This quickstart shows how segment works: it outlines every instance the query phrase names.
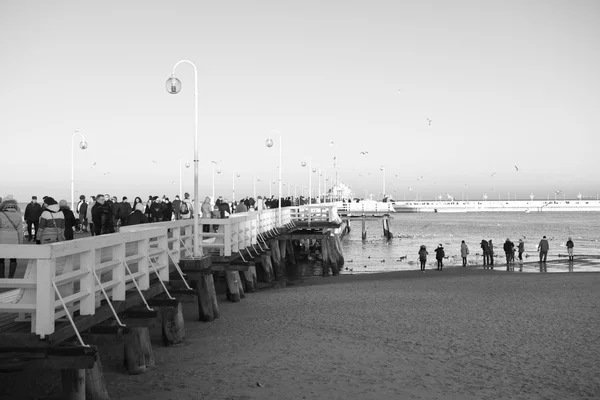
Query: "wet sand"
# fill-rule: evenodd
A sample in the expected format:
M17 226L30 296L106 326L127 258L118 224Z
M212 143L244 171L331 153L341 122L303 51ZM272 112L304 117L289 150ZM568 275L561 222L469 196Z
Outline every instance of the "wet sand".
M117 346L101 348L107 382L112 399L355 399L591 399L600 397L600 273L526 274L470 268L449 268L441 272L429 270L424 274L414 271L308 279L303 284L250 294L240 303L221 302L221 318L211 323L194 322L192 313L186 312L186 345L168 349L158 344L153 347L157 367L143 375L129 376L122 369L122 350Z

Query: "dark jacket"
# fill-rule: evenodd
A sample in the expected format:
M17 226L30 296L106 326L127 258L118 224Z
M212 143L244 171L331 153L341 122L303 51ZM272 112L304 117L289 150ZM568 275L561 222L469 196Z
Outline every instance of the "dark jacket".
M568 240L566 243L566 247L569 248L573 248L574 246L574 244L572 240Z
M513 253L514 247L514 243L510 241L508 241L504 243L503 248L505 253Z
M438 260L442 260L444 258L445 254L443 247L439 247L435 249L436 255L436 259Z
M92 221L96 227L100 227L101 234L108 233L114 233L113 213L112 212L111 205L107 202L101 205L100 203L96 202L92 208Z
M178 214L180 210L181 200L176 199L170 204L172 204L173 212L176 214Z
M172 203L170 202L164 202L163 205L164 206L162 216L162 220L165 221L172 221L173 211Z
M524 242L519 242L518 247L518 251L519 253L523 253L524 251Z
M140 224L147 223L149 222L147 217L141 211L137 210L135 210L128 215L127 218L126 222L127 226Z
M88 203L80 201L77 206L78 214L83 216L85 219L86 212L87 214Z
M483 251L484 254L488 254L489 252L489 246L487 241L486 240L482 240L481 243L481 247Z
M25 221L30 222L35 222L39 221L40 216L41 218L42 210L41 205L38 203L34 203L30 202L26 207L24 217Z
M221 202L218 207L219 207L220 214L220 218L227 218L225 214L225 212L231 214L231 211L228 203L226 202Z
M74 236L74 232L73 228L75 227L75 219L76 219L73 212L71 211L69 207L63 207L59 210L63 212L65 225L64 231L65 239L68 240L73 240Z
M120 203L119 204L118 218L124 220L128 217L132 210L131 204L128 202L124 201Z
M152 219L153 222L159 222L163 220L164 203L153 202L150 206L150 212Z

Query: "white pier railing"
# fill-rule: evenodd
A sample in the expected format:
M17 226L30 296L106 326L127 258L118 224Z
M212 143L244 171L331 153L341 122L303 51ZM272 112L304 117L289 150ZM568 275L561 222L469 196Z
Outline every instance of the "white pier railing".
M9 289L0 293L0 314L18 314L17 321L31 322L31 332L43 337L54 333L56 320L65 318L73 324L72 314L94 315L103 299L112 309L112 302L125 300L127 290L143 291L149 288L150 280L157 277L168 293L165 283L169 280L170 265L177 270L180 258L192 252L194 220L189 219L122 227L118 233L44 245L0 245L0 257L27 260L27 267L24 277L20 279L0 279L0 289ZM274 237L278 231L278 208L236 214L224 219L200 219L200 247L204 254L227 257L238 255L243 259L265 249L269 238ZM286 207L282 209L282 225L291 228L297 223L339 222L335 204Z

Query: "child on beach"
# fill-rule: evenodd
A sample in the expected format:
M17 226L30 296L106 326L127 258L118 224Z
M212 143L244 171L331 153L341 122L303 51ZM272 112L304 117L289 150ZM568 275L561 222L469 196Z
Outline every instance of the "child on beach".
M522 256L524 252L524 243L523 239L519 239L518 249L518 253L519 263L521 264L523 263L523 259Z
M422 244L418 253L419 255L419 259L422 273L425 273L425 267L427 259L428 251L427 253L426 246Z
M568 253L569 261L573 261L574 259L573 251L574 245L574 244L571 237L569 237L567 243L566 241L566 245Z
M442 271L443 267L443 259L445 255L444 249L442 245L443 244L439 244L438 248L435 249L437 262L437 270Z

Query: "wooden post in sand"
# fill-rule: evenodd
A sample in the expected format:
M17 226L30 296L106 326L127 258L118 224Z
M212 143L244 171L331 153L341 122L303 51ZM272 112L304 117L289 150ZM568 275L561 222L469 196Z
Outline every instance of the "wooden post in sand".
M390 232L389 227L389 220L386 218L385 217L382 221L383 225L383 231L384 237L385 237L389 240L393 238L393 234Z
M63 393L65 400L86 400L85 389L85 369L65 369L61 371L61 377Z
M246 290L248 293L252 293L256 291L258 287L257 284L257 277L256 268L254 265L250 265L252 266L249 266L248 270L243 272L243 279L245 279L246 286Z
M198 294L198 320L205 322L210 322L219 317L219 311L213 277L212 273L201 276L199 280L191 282L196 289Z
M181 344L185 341L185 332L183 314L181 302L177 302L177 306L168 306L160 307L162 323L162 334L164 346L171 346Z
M242 280L243 274L240 274L240 271L234 271L235 275L237 275L236 278L238 285L238 287L241 300L242 299L246 297L244 287L244 283Z
M85 400L110 400L106 386L104 380L102 365L99 356L97 356L94 366L90 369L85 370Z
M271 260L272 256L272 251L266 251L265 253L260 255L262 269L263 269L265 281L269 283L273 281L274 277L274 272Z
M275 278L276 281L285 282L284 263L281 256L281 248L278 240L271 240L271 253L272 262Z
M225 271L226 279L226 298L231 302L239 302L241 299L238 280L239 276L236 271Z
M325 277L331 276L330 275L329 271L331 266L329 254L329 248L327 244L328 240L327 241L328 236L327 235L323 235L321 241L322 264L322 276Z
M148 369L152 368L155 364L152 349L148 327L128 327L129 331L125 336L125 341L124 348L125 356L124 361L130 374L135 375L143 373Z

